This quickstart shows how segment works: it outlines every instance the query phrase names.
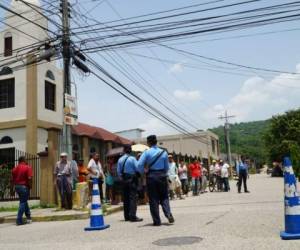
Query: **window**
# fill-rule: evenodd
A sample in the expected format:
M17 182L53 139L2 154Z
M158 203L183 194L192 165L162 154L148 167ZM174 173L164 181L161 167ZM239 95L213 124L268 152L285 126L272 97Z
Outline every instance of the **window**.
M212 152L215 153L216 152L216 148L215 141L214 139L211 139L212 147Z
M50 81L45 81L45 108L49 110L55 111L56 109L56 88L55 84L48 82Z
M72 151L74 152L78 152L79 148L79 147L76 143L74 146L73 144Z
M0 80L0 109L11 108L15 106L15 82L14 78L10 79Z
M12 56L13 48L13 44L12 37L11 33L7 33L6 35L5 33L4 40L4 55L5 57L10 56Z
M5 149L0 149L0 165L2 164L15 163L15 148L3 148Z
M55 81L55 79L54 75L52 71L48 70L46 73L46 77L54 81Z
M96 152L96 151L95 147L91 147L90 150L90 152L91 154Z

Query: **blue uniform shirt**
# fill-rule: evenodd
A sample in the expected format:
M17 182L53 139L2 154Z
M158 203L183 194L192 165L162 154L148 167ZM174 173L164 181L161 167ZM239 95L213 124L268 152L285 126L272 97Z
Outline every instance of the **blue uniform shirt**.
M118 176L122 177L122 170L124 164L124 166L124 173L133 175L134 174L138 171L137 166L137 161L134 157L127 154L124 154L118 161L117 172ZM125 166L124 163L125 161L126 160L126 161ZM125 159L127 158L128 158L127 160Z
M246 171L247 173L248 169L248 165L246 163L240 162L237 166L237 173L238 175L240 171Z
M149 165L153 162L160 153L163 150L156 146L152 146L152 147L143 153L140 158L138 162L138 170L140 173L144 173L144 168L146 164ZM167 152L164 152L159 158L150 168L150 170L163 170L167 173L169 169L169 165Z

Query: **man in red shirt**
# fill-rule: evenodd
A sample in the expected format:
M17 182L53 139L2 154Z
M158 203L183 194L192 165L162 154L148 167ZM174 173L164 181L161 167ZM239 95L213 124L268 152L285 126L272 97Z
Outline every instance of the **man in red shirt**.
M25 158L24 156L20 156L18 160L19 164L13 168L12 173L12 181L16 191L19 197L20 201L17 218L16 224L19 225L23 225L24 223L22 218L24 213L25 213L27 220L27 224L31 223L31 215L30 210L28 204L29 195L29 191L32 186L32 168L26 163Z
M200 165L196 163L198 162L196 160L192 163L191 163L189 167L191 176L192 178L192 183L193 195L198 195L199 193L199 180L201 172L200 169Z

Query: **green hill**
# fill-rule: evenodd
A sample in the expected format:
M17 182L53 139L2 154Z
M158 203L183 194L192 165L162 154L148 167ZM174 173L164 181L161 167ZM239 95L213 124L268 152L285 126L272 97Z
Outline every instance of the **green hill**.
M270 119L265 121L259 121L238 123L230 125L230 130L231 152L236 153L241 155L245 155L256 161L257 164L261 164L267 161L267 153L265 150L263 136L270 123ZM225 143L224 136L224 128L225 127L221 126L216 128L210 129L210 130L218 135L220 139L220 147L222 153L226 153Z

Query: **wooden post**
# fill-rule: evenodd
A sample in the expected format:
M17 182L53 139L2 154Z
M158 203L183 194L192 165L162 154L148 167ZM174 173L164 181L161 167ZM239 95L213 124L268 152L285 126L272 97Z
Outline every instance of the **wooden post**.
M89 143L89 138L85 136L83 136L82 139L82 157L84 161L84 164L87 165L89 161L90 156Z
M54 182L54 173L53 175L55 165L58 160L59 150L59 136L60 130L52 128L54 129L48 129L48 152L43 152L39 153L40 158L41 162L40 161L41 167L41 172L40 199L41 205L48 205L57 204L56 193Z

